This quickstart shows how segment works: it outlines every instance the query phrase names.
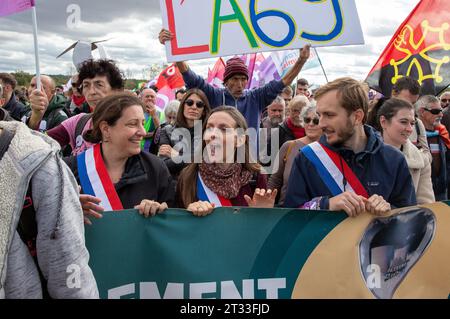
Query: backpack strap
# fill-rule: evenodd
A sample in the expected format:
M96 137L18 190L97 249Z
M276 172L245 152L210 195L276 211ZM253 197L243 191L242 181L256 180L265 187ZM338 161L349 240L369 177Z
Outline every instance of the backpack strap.
M3 143L0 143L0 160L2 159L4 155L7 151L12 140L14 136L14 134L13 133L9 131L4 129L1 134L1 140L3 140Z
M37 241L38 229L36 219L36 213L32 197L32 185L30 181L25 197L20 218L17 227L17 231L22 241L27 247L35 263L40 278L43 296L44 299L51 299L47 287L47 281L44 276L40 268L38 261L36 239Z
M415 143L414 143L416 146L419 145L420 127L419 129L419 126L418 121L416 121L415 124L415 128L417 136Z
M92 116L92 113L88 113L90 114L85 114L82 116L81 116L76 125L75 130L75 136L74 140L77 141L78 137L78 136L82 136L83 131L87 123Z

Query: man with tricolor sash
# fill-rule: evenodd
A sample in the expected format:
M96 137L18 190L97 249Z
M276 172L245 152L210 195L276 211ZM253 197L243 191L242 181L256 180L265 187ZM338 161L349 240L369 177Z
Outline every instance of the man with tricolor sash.
M394 208L416 205L415 191L405 158L399 151L384 143L371 127L364 125L368 108L368 94L361 83L351 78L340 78L320 88L316 93L317 111L320 117L319 125L324 133L319 142L312 143L302 149L295 159L289 181L285 204L286 207L321 210L345 211L349 216L356 216L365 211L375 214L383 214Z

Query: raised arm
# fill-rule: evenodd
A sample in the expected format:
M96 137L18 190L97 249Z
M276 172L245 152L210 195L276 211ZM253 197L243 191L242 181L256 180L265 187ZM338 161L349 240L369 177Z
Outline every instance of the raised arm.
M293 67L290 69L282 79L283 82L285 86L289 86L299 73L306 62L310 56L310 50L311 46L310 44L306 44L301 50L300 48L300 55Z
M173 39L174 35L173 33L166 29L162 29L159 34L159 39L160 43L164 45L166 41L170 41ZM184 73L188 71L189 67L187 63L183 61L178 61L180 62L176 62L176 64L181 73Z

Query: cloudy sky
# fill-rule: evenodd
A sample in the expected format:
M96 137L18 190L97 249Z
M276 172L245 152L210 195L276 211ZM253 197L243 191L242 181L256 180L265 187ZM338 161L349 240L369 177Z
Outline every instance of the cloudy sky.
M76 40L95 41L110 38L104 45L109 57L117 61L127 77L141 78L147 74L151 65L161 65L166 62L164 47L158 42L157 37L162 25L159 4L159 0L132 0L122 1L100 0L36 0L38 21L41 71L48 74L69 74L75 72L71 59L71 54L67 54L58 59L55 58ZM356 0L357 7L365 39L365 45L323 48L318 50L328 77L332 79L342 76L352 76L358 79L364 79L395 31L420 0ZM30 10L10 16L0 18L0 72L10 72L20 69L34 74L34 54ZM191 67L200 74L206 75L208 66L212 66L214 59L190 61ZM301 75L316 83L325 82L321 68L306 71ZM77 24L71 24L70 13L71 5L77 5L80 9L81 21ZM199 2L208 0L194 0Z

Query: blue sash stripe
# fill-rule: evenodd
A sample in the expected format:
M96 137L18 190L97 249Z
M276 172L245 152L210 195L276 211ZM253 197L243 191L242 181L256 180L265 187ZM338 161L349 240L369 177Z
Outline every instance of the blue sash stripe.
M333 196L336 196L342 193L342 190L325 167L317 156L312 149L308 146L307 146L300 150L305 156L313 165L316 169L322 180L329 189Z
M83 193L86 194L90 195L95 196L95 194L87 174L87 170L85 160L85 151L77 156L78 173Z
M209 201L209 199L204 189L199 177L197 177L197 196L199 200L204 201Z

